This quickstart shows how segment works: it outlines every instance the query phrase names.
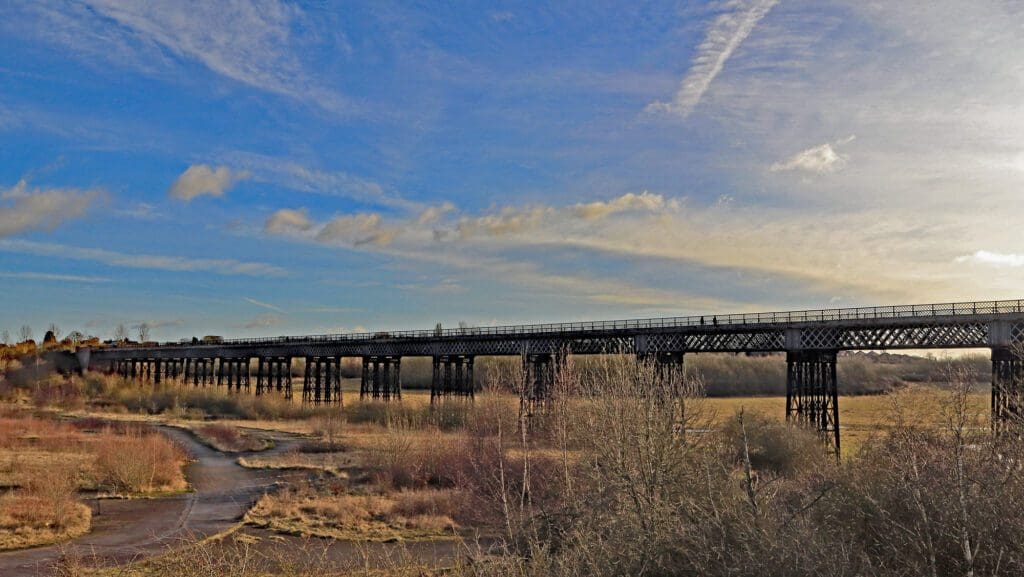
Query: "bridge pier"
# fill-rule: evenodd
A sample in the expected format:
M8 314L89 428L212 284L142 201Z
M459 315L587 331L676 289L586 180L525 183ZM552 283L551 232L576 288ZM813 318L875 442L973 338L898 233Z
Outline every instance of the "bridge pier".
M336 403L341 403L340 371L341 367L341 357L306 357L306 366L302 391L302 403L309 403L314 405Z
M240 389L244 390L246 393L250 392L251 385L250 382L250 359L248 357L238 360L239 374L239 383Z
M1014 430L1020 431L1024 414L1024 357L1012 347L992 347L992 358L991 425L994 434L1001 435Z
M653 377L658 388L667 391L673 398L677 398L681 395L684 378L684 352L674 351L658 351L653 353L649 353L640 357L642 361L648 362L653 361Z
M653 362L652 371L653 381L650 393L657 396L654 399L672 403L673 434L678 438L682 439L685 434L685 417L686 405L683 397L684 387L684 352L678 351L657 351L640 357L645 361L652 357Z
M155 359L153 362L153 383L159 385L161 382L162 376L161 372L163 368L161 359Z
M229 392L237 391L238 379L238 366L235 359L222 359L219 364L221 369L225 376L226 385Z
M544 408L549 404L554 395L554 389L557 377L565 362L565 355L552 353L529 353L523 356L523 384L520 401L520 416L531 417L535 409L539 407Z
M401 357L395 356L364 356L360 390L360 399L370 398L388 401L392 399L401 400L401 381L400 377Z
M200 363L200 378L201 384L205 386L214 384L214 358L203 358L199 359Z
M786 417L789 421L808 426L818 432L826 441L838 457L840 453L840 438L836 362L837 352L830 350L796 350L787 352L787 384Z
M320 404L321 400L321 394L323 373L323 369L320 357L306 357L305 359L305 365L302 389L302 400L303 404Z
M227 368L226 363L226 359L221 358L213 359L214 367L214 372L216 376L216 384L218 387L223 385ZM228 374L229 386L230 390L230 377Z
M292 399L291 362L291 357L260 357L256 385L256 396L275 391L281 394L287 399Z
M439 398L454 396L468 397L473 400L475 394L474 375L474 355L443 355L433 357L432 361L431 402L435 402Z

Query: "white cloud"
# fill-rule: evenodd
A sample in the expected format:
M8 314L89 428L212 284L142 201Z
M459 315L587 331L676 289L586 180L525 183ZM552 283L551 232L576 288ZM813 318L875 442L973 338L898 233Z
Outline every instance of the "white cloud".
M1013 254L997 253L983 250L979 250L971 254L959 256L953 260L958 263L966 263L979 264L997 267L1011 267L1015 268L1024 266L1024 254Z
M284 312L281 308L269 303L250 298L251 297L243 297L243 300L249 303L259 307L283 313Z
M15 186L0 192L0 238L33 229L53 229L65 222L82 216L92 204L105 195L97 190L61 189L29 189L27 181L21 180Z
M587 220L597 220L613 214L628 211L658 212L664 209L666 205L664 196L644 191L640 194L628 193L608 201L599 201L574 205L573 210L574 214L580 218Z
M139 254L129 254L101 249L45 243L23 240L8 239L0 241L0 251L59 258L99 262L109 266L172 271L195 272L210 272L216 274L230 275L237 274L253 276L282 276L287 273L286 269L265 263L240 261L232 259L197 259L174 256Z
M189 201L198 196L207 195L217 197L221 196L238 181L248 178L249 174L245 171L232 171L228 166L221 166L214 168L204 164L190 165L174 182L167 192L169 196L178 200Z
M779 0L741 0L730 4L734 10L718 16L707 30L704 40L698 47L697 53L672 102L653 102L646 107L647 112L665 112L685 118L691 113L732 54L749 35L760 20L777 4Z
M774 163L769 167L772 172L789 171L800 171L821 174L834 172L840 170L845 166L849 156L839 152L834 148L850 142L855 138L851 137L834 143L826 143L803 150L782 161Z
M55 33L65 27L52 27L42 32L57 40L75 46L92 43L113 46L124 52L124 45L151 53L163 50L181 58L193 59L217 74L254 87L305 102L311 102L331 112L350 113L353 107L344 97L324 87L306 69L302 61L304 36L293 32L306 16L298 6L276 0L224 0L212 3L195 0L155 0L141 4L127 0L88 0L88 9L63 18L61 23L71 20L71 26L81 26L81 20L88 20L87 33L74 36ZM88 47L92 52L103 52L93 47Z
M375 213L350 215L341 215L330 220L317 232L315 238L321 242L336 244L340 243L358 246L367 244L376 245L388 245L399 232L395 229L383 227L381 215Z
M445 202L438 206L432 206L423 210L415 220L415 224L423 226L434 224L441 220L442 217L455 210L455 206L449 202Z
M0 277L5 278L29 280L35 280L64 282L97 283L110 282L108 278L93 276L74 275L28 272L6 272L0 271Z
M552 215L555 211L552 207L544 206L529 206L525 207L506 207L494 214L489 214L477 217L462 217L457 224L457 230L463 238L482 233L491 236L499 236L512 235L539 228L547 216Z
M363 203L411 211L419 211L424 209L423 204L407 200L373 180L341 171L328 171L306 166L298 162L250 152L235 151L223 157L233 165L244 168L253 180L260 182L266 182L308 193L347 198Z
M115 213L122 216L142 220L158 220L164 218L156 209L155 205L144 202L138 202L133 205L122 208L116 209Z
M280 325L283 323L283 319L278 315L271 313L266 313L255 317L242 326L245 328L251 329L260 328L268 328Z
M274 234L280 234L292 231L306 231L312 228L315 224L309 219L308 212L304 207L300 209L281 209L273 213L265 222L264 231Z

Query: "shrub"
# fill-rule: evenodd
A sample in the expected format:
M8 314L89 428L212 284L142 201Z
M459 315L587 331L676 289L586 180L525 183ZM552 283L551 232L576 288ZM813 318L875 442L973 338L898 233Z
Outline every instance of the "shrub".
M744 445L745 441L751 465L756 470L788 475L804 470L809 470L823 463L829 453L826 446L818 435L812 432L794 428L781 421L756 412L744 411L741 420L739 415L727 421L721 432L734 463L741 463L744 458Z
M179 447L158 433L147 433L137 429L128 431L124 434L116 434L110 431L102 432L97 445L96 467L100 483L118 492L133 493L166 490L184 489L185 483L179 464L184 460L184 454Z
M195 431L198 437L205 443L222 452L236 452L262 450L268 448L268 443L261 438L242 432L237 428L229 425L213 423L197 427Z

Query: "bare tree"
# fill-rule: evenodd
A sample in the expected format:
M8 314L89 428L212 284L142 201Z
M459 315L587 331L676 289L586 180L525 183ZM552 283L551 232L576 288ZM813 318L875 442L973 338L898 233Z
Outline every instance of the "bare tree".
M59 341L61 334L61 330L59 326L55 323L51 323L48 328L48 331L52 333L55 341Z
M140 342L147 342L150 337L150 327L147 322L143 322L138 325L138 336Z
M75 330L70 332L67 337L73 345L77 346L85 340L85 336L79 331Z
M25 342L31 340L33 337L33 333L32 328L28 325L23 325L19 330L19 334L20 342Z
M117 326L114 332L114 341L126 341L129 336L128 330L123 323Z
M0 334L0 341L3 345L7 346L11 344L10 342L11 340L9 331L5 328Z

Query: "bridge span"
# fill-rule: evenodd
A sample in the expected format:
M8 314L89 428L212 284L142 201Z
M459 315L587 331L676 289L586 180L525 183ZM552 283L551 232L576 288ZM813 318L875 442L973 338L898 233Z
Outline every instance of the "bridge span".
M838 350L871 350L989 348L992 354L992 428L999 433L1020 416L1024 393L1024 300L1010 300L773 312L425 330L229 339L211 343L167 343L145 346L133 345L81 350L77 353L83 369L99 369L156 382L169 378L196 385L226 385L230 390L279 393L292 397L292 358L306 360L301 383L302 400L313 403L341 403L341 358L362 358L361 396L387 400L401 397L401 361L404 356L433 358L432 400L449 395L472 396L474 359L478 356L519 356L524 360L524 398L536 400L547 396L565 354L631 354L654 363L664 378L681 379L684 355L714 352L736 353L785 352L787 360L787 418L814 427L838 450L840 439L836 366Z

